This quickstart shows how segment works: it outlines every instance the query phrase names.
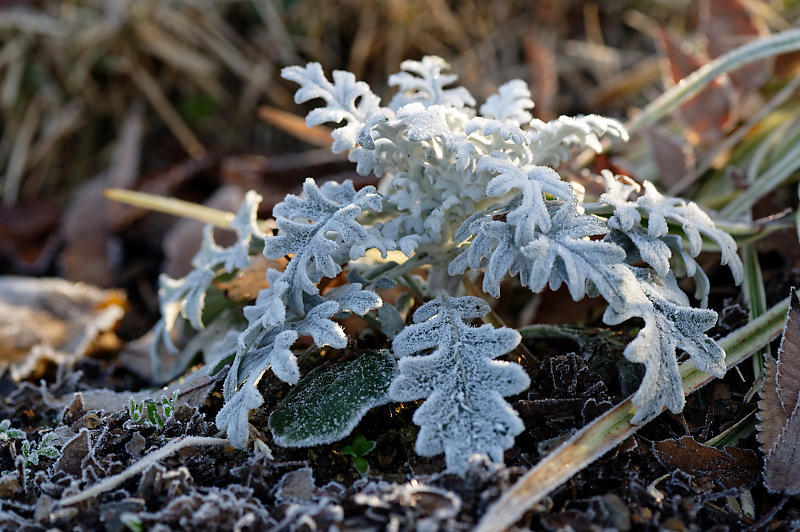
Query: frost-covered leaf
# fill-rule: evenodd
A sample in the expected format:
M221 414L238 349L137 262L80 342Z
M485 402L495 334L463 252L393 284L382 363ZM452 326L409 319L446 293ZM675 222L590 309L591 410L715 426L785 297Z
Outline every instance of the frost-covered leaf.
M566 284L574 300L581 300L589 287L597 291L612 305L619 306L623 304L621 289L627 271L621 264L627 255L622 248L613 243L589 239L589 237L602 235L608 232L606 225L599 217L578 214L575 200L556 207L551 219L549 231L536 231L526 245L522 245L516 240L517 232L511 223L495 220L491 217L476 218L464 232L474 232L475 236L469 247L450 263L449 270L451 275L463 272L467 267L475 269L485 268L483 290L497 297L499 293L499 283L507 271L511 275L519 274L521 283L537 293L548 286L555 291L562 283Z
M533 164L555 166L572 157L572 150L578 148L589 148L599 153L603 151L603 147L600 141L602 137L616 138L624 141L628 141L628 134L623 125L617 120L597 115L588 115L575 117L565 116L546 122L536 119L531 120L527 134L531 150L534 155Z
M672 275L661 277L648 269L633 268L636 278L625 285L625 306L620 308L609 306L602 319L608 324L615 325L634 317L642 318L645 324L636 337L625 349L624 354L628 360L645 364L645 375L632 401L638 409L631 422L636 424L645 422L660 414L665 406L675 413L681 412L685 402L678 366L676 350L679 348L689 354L698 369L722 378L726 372L724 351L718 344L704 333L716 324L717 314L713 310L692 308L687 297L680 289Z
M735 242L729 234L715 227L713 221L697 204L678 198L667 197L660 194L653 184L645 181L644 186L645 193L637 200L637 204L648 214L648 234L652 237L660 237L668 234L667 220L680 224L688 242L689 250L692 256L697 256L702 248L702 235L707 236L718 244L721 254L721 264L728 265L737 285L743 278L743 265L736 251L737 247Z
M400 357L399 366L400 374L393 382L390 389L391 398L398 401L425 400L412 417L421 428L415 448L420 455L429 456L444 453L448 469L462 472L473 454L488 454L493 461L502 461L502 452L513 445L514 437L525 428L517 414L503 398L520 392L528 387L530 380L519 365L491 360L515 348L521 338L515 330L504 328L496 329L489 325L475 328L464 321L483 316L490 310L480 298L442 296L419 307L414 316L414 322L394 338L393 347L395 355Z
M518 126L530 121L532 117L529 111L534 105L527 83L519 79L515 79L506 83L499 87L497 94L489 96L484 104L480 107L480 111L483 116L496 119L502 121L508 121L513 123Z
M247 382L230 397L226 398L225 404L217 414L215 421L217 427L225 432L232 446L239 448L246 448L249 438L249 412L263 404L263 398L257 387L257 382L253 382Z
M213 226L207 225L204 229L204 238L200 249L193 259L192 263L195 268L213 268L220 265L227 272L231 273L237 269L244 268L250 264L249 250L254 239L263 240L266 236L259 228L257 222L257 209L263 197L253 191L248 191L242 204L234 218L231 225L237 236L237 240L231 247L223 248L216 244L213 237Z
M398 86L398 92L390 103L390 107L396 110L410 103L421 103L425 105L446 105L458 108L475 105L475 101L465 87L444 88L458 80L458 76L454 74L443 74L443 70L447 70L451 67L445 60L436 56L424 56L421 61L406 60L401 63L402 72L390 75L388 81L389 86Z
M269 417L269 425L276 443L281 446L300 447L327 444L341 439L349 435L367 411L389 401L388 388L398 369L390 351L383 351L367 352L352 360L332 367L319 368L311 372L298 383Z
M298 83L301 87L295 94L295 102L302 103L321 97L326 103L325 107L317 108L307 115L306 122L310 127L329 122L340 123L344 121L344 125L334 130L332 134L334 141L332 148L335 153L350 150L355 146L357 133L362 127L367 118L380 109L380 98L374 95L367 84L356 80L353 74L343 71L333 71L333 84L325 76L319 63L308 63L305 67L295 66L286 67L280 72L283 78Z
M159 277L159 302L166 331L171 331L178 316L183 316L196 329L203 329L202 316L206 294L215 276L213 271L207 267L194 270L182 279L173 279L164 274Z
M637 249L638 257L646 262L663 276L670 270L678 277L687 276L695 278L696 288L695 295L701 302L701 306L706 307L710 285L707 277L694 259L701 252L704 235L716 242L721 252L721 263L728 265L737 284L743 279L743 265L737 253L736 243L731 236L716 227L710 217L695 204L682 199L662 196L649 181L644 183L644 195L635 197L641 190L638 184L622 176L616 176L605 170L602 174L607 191L601 195L600 201L614 208L614 213L608 220L608 226L624 234ZM669 234L669 223L680 225L686 242L677 234ZM620 235L610 235L615 242L620 242ZM642 225L645 218L648 225Z
M562 283L566 284L573 299L577 301L584 297L588 281L613 306L619 305L621 295L621 271L618 267L625 257L625 251L613 244L587 238L605 234L609 230L598 217L577 214L577 205L572 201L559 207L552 219L551 231L537 233L535 238L520 251L524 257L514 269L519 269L521 282L535 292L541 291L547 284L551 289L557 289Z
M310 177L303 185L304 197L289 195L273 209L279 233L265 241L264 255L274 259L291 253L292 257L283 274L282 280L287 283L287 307L297 314L303 315L303 294L319 294L315 283L325 277L333 278L341 272L340 263L359 258L364 249L362 242L367 236L367 232L355 218L364 211L381 212L382 200L373 187L365 187L356 192L351 181L338 184L330 181L319 188Z
M507 214L507 219L515 228L515 239L518 244L523 245L531 240L534 232L538 228L547 232L550 228L550 217L545 199L544 193L550 194L566 202L573 200L573 192L571 186L567 183L551 168L544 166L521 166L502 154L495 153L490 156L481 158L477 166L478 171L486 171L495 175L487 185L486 194L493 197L501 197L516 189L520 194L519 204Z
M22 430L11 427L11 420L5 419L0 422L0 441L14 439L24 439L26 438L25 434Z

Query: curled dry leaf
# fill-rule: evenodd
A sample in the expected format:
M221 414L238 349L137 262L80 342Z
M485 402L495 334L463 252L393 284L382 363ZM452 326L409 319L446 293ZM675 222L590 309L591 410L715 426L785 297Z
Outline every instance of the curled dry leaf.
M760 464L756 454L752 451L730 447L726 447L722 450L704 445L696 441L690 436L685 436L679 439L670 439L653 443L653 453L661 464L670 470L679 470L691 476L696 483L705 491L711 490L715 487L726 489L750 487L758 477Z
M35 375L43 360L50 360L56 363L76 360L86 354L99 334L112 328L124 314L125 296L119 291L102 290L88 285L73 283L58 279L44 279L6 276L0 278L0 371L9 367L12 377L18 380Z
M766 487L772 491L785 493L790 495L800 493L800 478L794 472L800 462L800 420L798 395L800 391L800 300L797 293L793 291L777 359L767 356L764 381L759 406L758 440L765 455L764 478Z

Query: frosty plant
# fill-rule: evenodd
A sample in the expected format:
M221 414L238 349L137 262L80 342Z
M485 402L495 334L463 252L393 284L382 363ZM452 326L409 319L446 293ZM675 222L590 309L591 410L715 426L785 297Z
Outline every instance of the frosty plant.
M240 238L231 248L217 246L210 227L194 262L195 270L182 280L161 277L162 317L154 350L155 361L178 349L173 341L177 324L202 338L209 370L231 363L224 386L225 403L215 421L236 447L246 447L250 436L248 414L265 402L257 384L267 370L295 388L269 417L275 442L281 445L316 445L345 438L369 408L392 401L424 400L412 419L420 427L415 450L425 457L444 453L448 469L462 472L470 456L479 452L498 462L524 426L505 398L527 389L530 379L521 365L499 360L518 346L521 337L513 328L472 325L491 311L484 299L465 295L462 279L480 279L486 296L499 297L501 281L511 276L534 292L566 286L572 299L601 296L609 305L602 318L610 326L638 317L645 324L623 352L628 359L645 365L645 375L633 400L637 409L633 423L644 423L666 408L679 413L684 404L676 350L687 352L699 369L721 378L725 372L723 350L704 333L716 323L716 313L705 308L710 284L695 259L704 247L718 249L738 284L744 274L734 240L695 204L660 194L654 186L603 172L606 190L595 202L585 202L583 188L562 178L555 169L580 149L601 150L603 137L625 142L627 134L620 122L600 116L561 117L548 123L531 118L532 98L523 80L509 81L475 111L475 100L464 87L449 87L455 81L442 58L430 57L402 63L403 71L388 78L399 90L387 106L349 72L334 71L330 81L317 63L283 69L283 77L298 84L296 102L322 101L306 118L309 125L335 123L333 151L346 152L360 174L374 173L382 178L379 189L369 186L356 190L351 182L320 184L307 178L300 196L289 195L274 208L276 234L265 234L255 218L260 197L251 191L231 225ZM338 319L349 314L363 315L391 341L391 350L363 354L349 362L315 370L302 380L293 348L300 337L309 337L318 348L344 349L349 341ZM289 259L284 268L267 270L268 286L244 307L222 303L215 282L247 267L258 252L270 259ZM419 305L406 325L407 295L390 306L378 293L398 283L407 287ZM698 307L694 307L676 282L679 277L693 277Z

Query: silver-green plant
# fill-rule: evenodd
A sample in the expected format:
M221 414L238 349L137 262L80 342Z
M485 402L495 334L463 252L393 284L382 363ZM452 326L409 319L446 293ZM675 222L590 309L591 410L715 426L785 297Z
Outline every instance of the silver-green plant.
M351 182L318 184L308 178L300 196L289 195L274 208L277 233L262 234L256 221L257 194L250 192L235 221L239 241L229 249L216 246L209 230L192 272L181 281L162 277L160 293L163 313L155 355L173 347L170 334L180 316L195 330L204 327L204 301L215 277L247 266L256 251L272 259L291 257L284 270L267 270L268 287L243 312L244 325L235 342L220 337L213 360L233 357L224 387L225 404L215 421L236 447L245 447L250 436L248 413L265 402L257 383L268 369L291 386L301 378L293 346L300 336L311 337L318 347L345 348L348 338L336 319L349 313L363 315L378 311L373 322L383 324L399 362L397 371L387 371L386 400L403 401L426 398L413 417L421 428L415 450L424 456L444 453L449 470L463 471L471 454L486 454L498 462L524 426L505 398L527 389L530 379L519 364L492 360L514 349L521 339L512 328L472 327L471 320L485 316L490 307L479 298L464 296L462 276L481 277L485 294L498 297L502 280L514 276L533 293L566 285L573 300L600 295L609 305L602 319L611 326L638 317L645 325L623 352L628 359L645 365L645 377L633 400L637 410L633 423L644 423L667 407L677 413L685 406L676 350L686 351L700 369L721 378L725 371L724 352L705 332L716 323L716 313L705 308L710 283L695 260L708 240L713 242L738 283L744 275L734 240L694 203L661 195L651 183L639 184L604 171L606 190L593 204L585 201L582 186L564 180L555 169L580 149L602 150L602 139L627 140L627 131L618 121L595 115L559 118L548 123L531 118L531 94L522 80L507 82L476 111L474 99L464 87L449 87L456 79L442 59L430 56L401 64L404 71L388 79L399 91L387 106L350 72L334 71L330 81L317 63L283 69L283 77L301 86L294 97L298 103L321 99L324 103L307 114L308 125L335 123L333 152L346 152L359 173L380 175L380 186L356 189ZM430 301L418 308L408 326L401 311L382 301L376 290L401 282ZM699 308L693 306L676 282L679 277L694 277ZM345 272L349 283L321 292L319 282ZM365 256L372 248L388 261L388 253L403 260L376 264ZM425 280L409 274L420 267L428 270ZM304 440L327 444L327 434Z

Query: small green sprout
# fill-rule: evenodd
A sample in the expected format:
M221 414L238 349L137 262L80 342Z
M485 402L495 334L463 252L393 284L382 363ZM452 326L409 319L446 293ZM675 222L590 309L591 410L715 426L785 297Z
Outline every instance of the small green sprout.
M52 443L53 436L52 432L44 435L38 446L34 447L30 440L23 441L22 446L22 454L25 459L25 466L38 465L40 457L42 456L53 459L58 458L59 452Z
M149 399L145 399L142 403L137 405L133 397L129 398L129 414L131 419L135 422L142 422L156 427L160 430L163 429L167 421L171 416L175 409L179 391L175 390L170 398L162 396L159 402Z
M25 433L19 429L12 428L10 420L6 419L0 421L0 441L5 441L14 439L21 440L26 439Z
M356 470L363 476L369 472L369 464L364 456L374 449L376 442L371 440L367 440L363 435L359 434L354 438L353 443L342 448L342 453L353 457L353 464Z

